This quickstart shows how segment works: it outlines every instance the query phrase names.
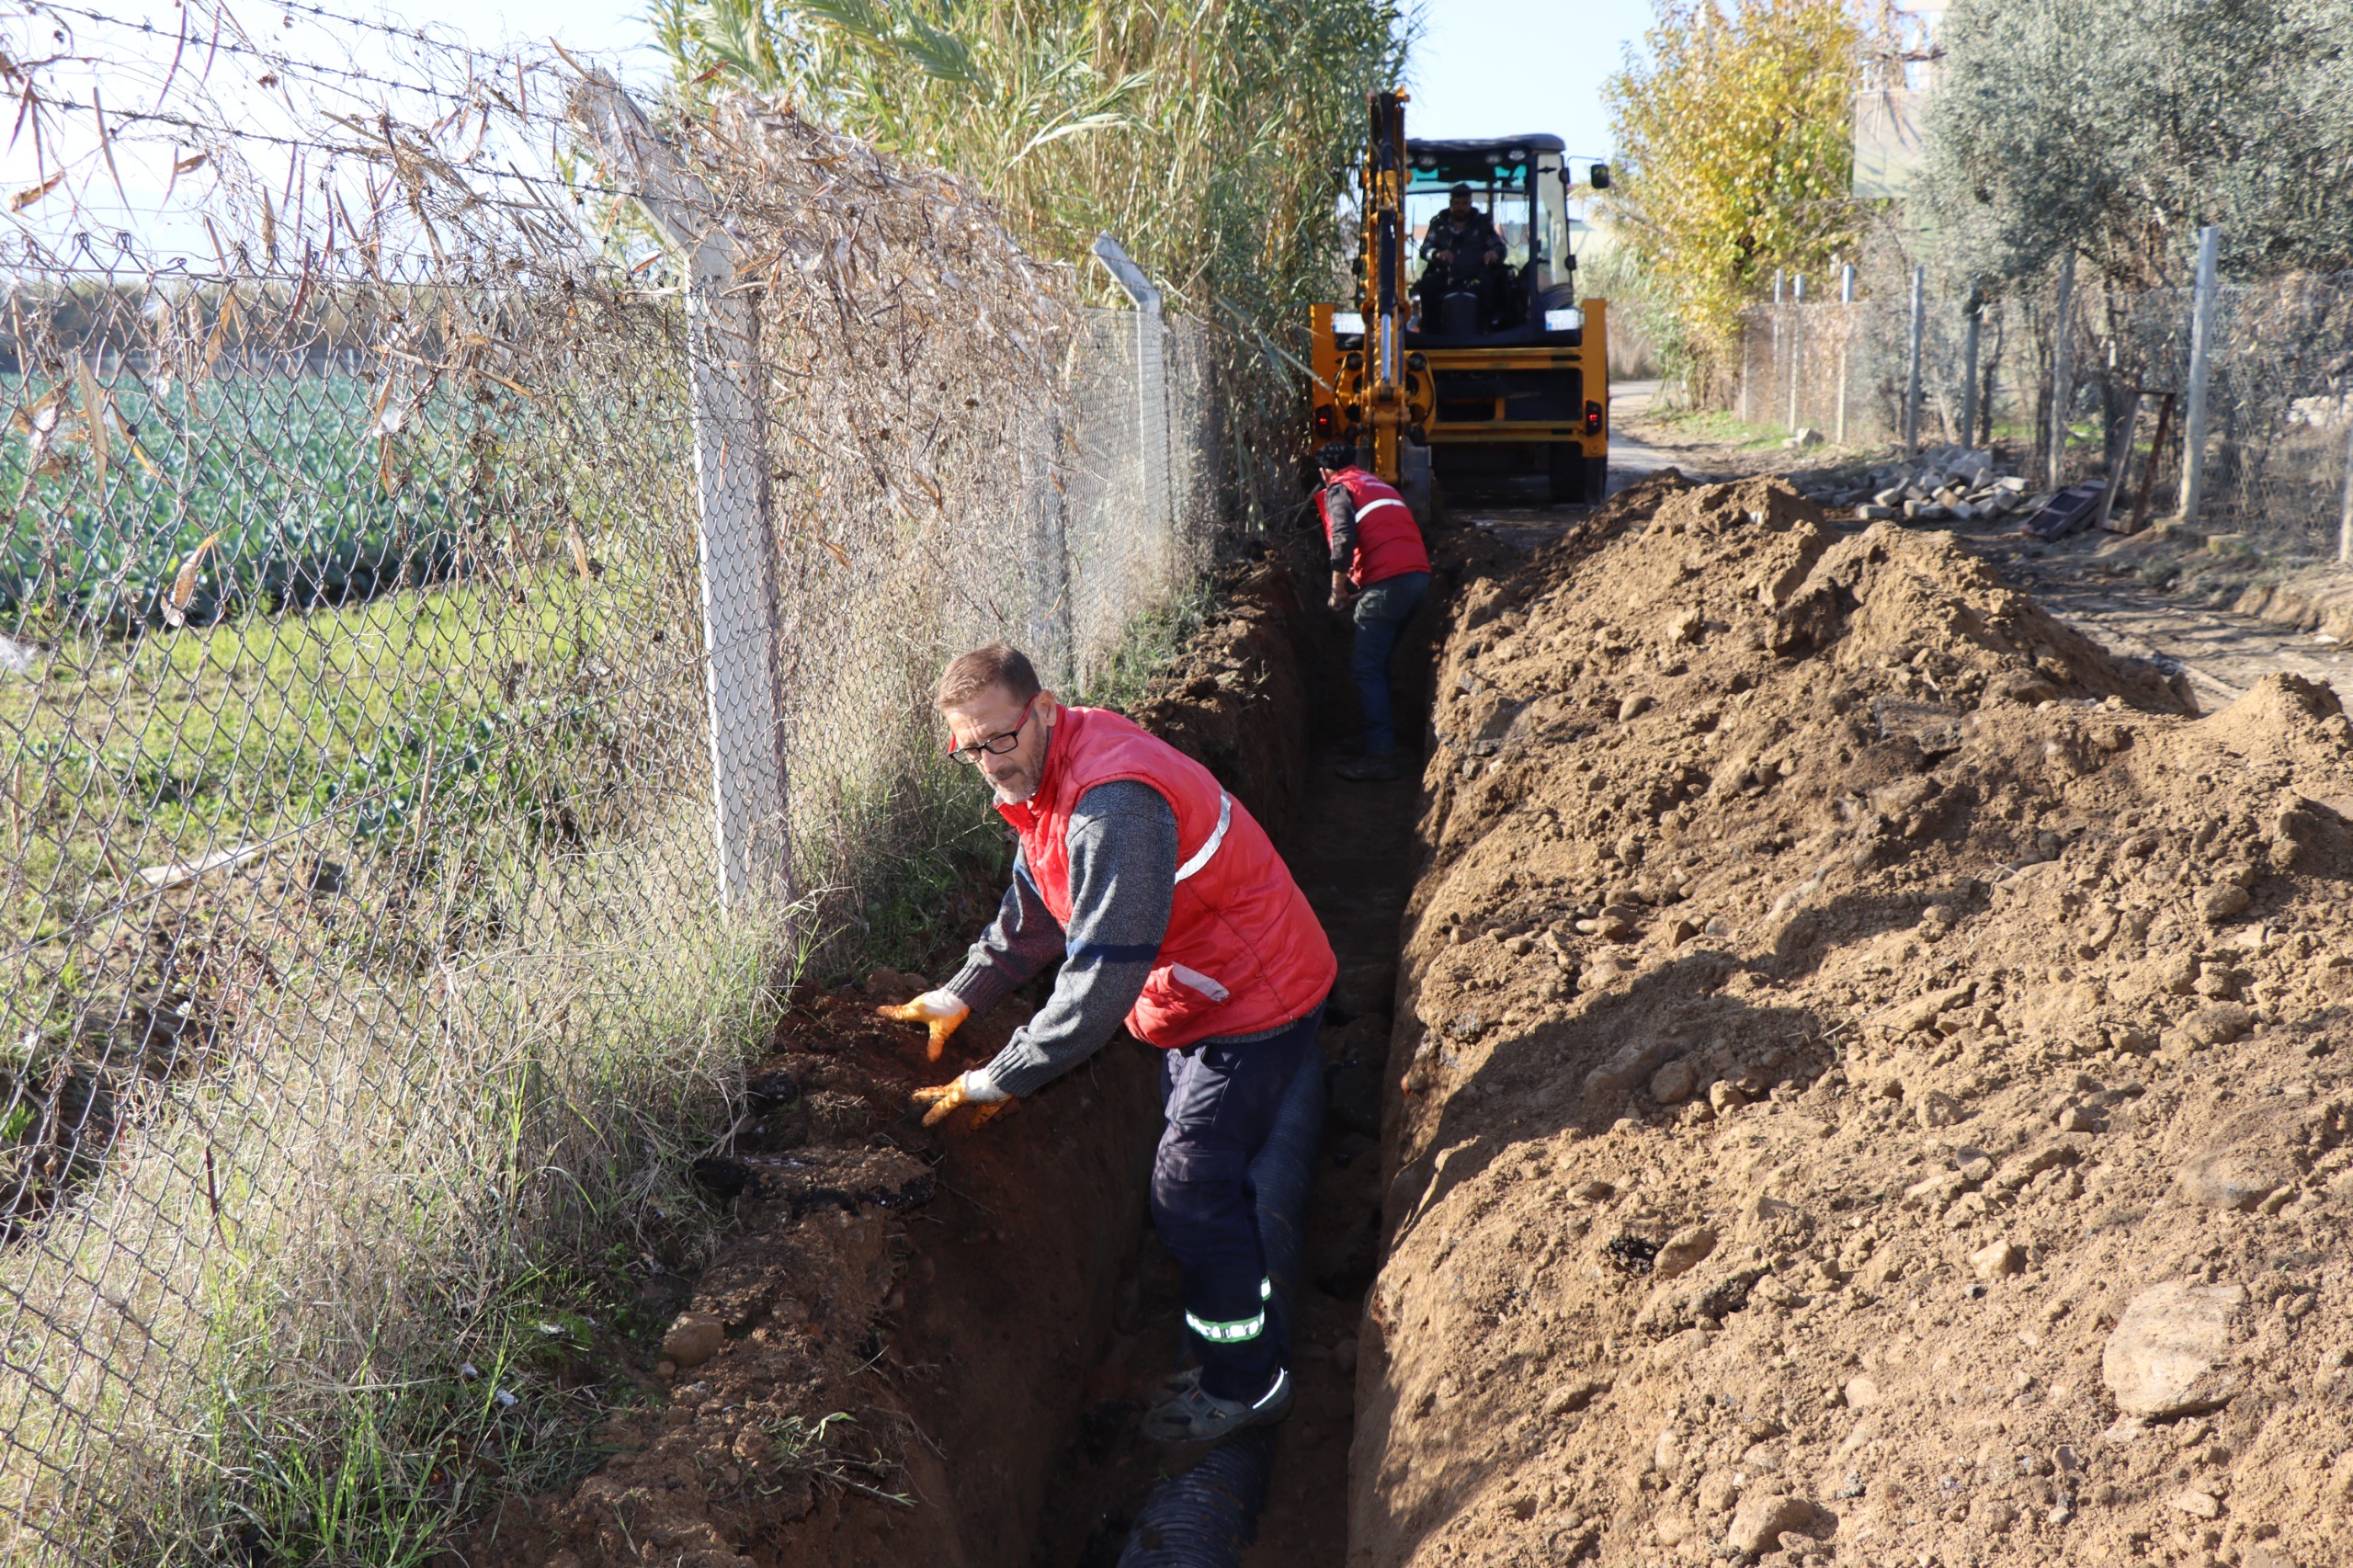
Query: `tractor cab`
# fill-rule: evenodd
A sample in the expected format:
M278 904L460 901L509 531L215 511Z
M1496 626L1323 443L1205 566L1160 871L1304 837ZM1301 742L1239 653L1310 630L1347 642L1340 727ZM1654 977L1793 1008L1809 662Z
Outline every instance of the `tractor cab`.
M1413 308L1406 323L1405 345L1416 348L1579 343L1584 321L1576 305L1563 141L1549 134L1492 140L1408 142L1404 207L1408 236L1406 265ZM1459 231L1449 216L1457 190L1467 187L1471 210L1483 220ZM1596 165L1594 188L1608 188L1607 168ZM1449 245L1459 233L1478 243Z

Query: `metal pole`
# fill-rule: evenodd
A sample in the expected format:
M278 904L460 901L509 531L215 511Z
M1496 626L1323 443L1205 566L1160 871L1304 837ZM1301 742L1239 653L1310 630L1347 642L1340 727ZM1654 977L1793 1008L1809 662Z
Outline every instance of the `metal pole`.
M1800 384L1804 336L1804 278L1801 274L1794 282L1794 308L1791 318L1787 428L1795 437L1799 428L1800 403Z
M1754 377L1750 374L1749 362L1751 356L1750 341L1753 326L1749 312L1743 311L1739 338L1741 360L1738 418L1743 425L1750 423Z
M1965 379L1963 395L1961 442L1965 447L1974 447L1978 422L1979 372L1983 305L1979 297L1972 292L1967 305L1964 351Z
M1838 363L1836 424L1836 440L1843 448L1847 439L1849 354L1854 328L1852 307L1856 269L1851 263L1842 267L1840 301L1843 306Z
M1912 276L1907 391L1904 416L1904 439L1907 455L1917 452L1921 412L1925 323L1925 267L1915 266Z
M2200 233L2194 300L2191 354L2188 392L2180 519L2194 523L2202 508L2208 430L2207 395L2210 375L2217 283L2219 226L2209 224Z
M598 71L574 86L571 117L588 131L657 230L688 260L687 340L693 426L709 735L714 790L714 826L722 907L733 910L755 889L792 894L775 551L761 404L757 318L747 297L735 291L737 252L715 196L611 77Z
M2054 302L2054 329L2047 488L2055 491L2063 485L2063 464L2069 428L2069 405L2073 398L2070 317L2076 258L2071 249L2062 263Z
M1144 272L1110 235L1100 233L1091 248L1137 309L1137 391L1139 404L1139 455L1142 480L1164 540L1173 529L1173 499L1169 487L1169 433L1165 382L1162 296Z
M2338 559L2341 563L2353 563L2353 403L2342 402L2340 405L2347 415L2347 433L2345 466L2344 495L2340 519Z

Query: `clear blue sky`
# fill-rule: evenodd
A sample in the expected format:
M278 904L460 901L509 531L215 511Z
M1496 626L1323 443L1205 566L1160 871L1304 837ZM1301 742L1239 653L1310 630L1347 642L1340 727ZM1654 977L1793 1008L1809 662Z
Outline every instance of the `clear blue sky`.
M1408 67L1413 99L1406 119L1408 135L1466 138L1546 132L1562 135L1572 156L1606 156L1613 151L1600 90L1604 80L1621 67L1625 45L1639 46L1653 12L1648 0L1427 0L1424 40Z

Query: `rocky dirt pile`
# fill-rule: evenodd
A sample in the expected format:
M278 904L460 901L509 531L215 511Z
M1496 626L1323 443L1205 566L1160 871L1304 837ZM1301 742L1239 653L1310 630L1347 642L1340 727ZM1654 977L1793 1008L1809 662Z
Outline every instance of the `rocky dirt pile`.
M2150 668L2109 658L1938 534L1881 526L1843 538L1777 481L1694 490L1671 477L1634 490L1534 558L1458 596L1443 649L1425 835L1431 860L1409 915L1388 1127L1385 1263L1367 1302L1352 1484L1352 1561L1368 1564L1774 1562L1929 1565L2156 1562L2320 1568L2353 1555L2353 1358L2347 998L2352 997L2353 729L2325 689L2278 676L2208 718Z
M2033 511L2049 494L2029 495L2028 480L2004 472L1994 451L1955 445L1929 449L1915 458L1870 469L1822 477L1799 486L1808 497L1838 507L1852 506L1859 520L1973 521Z

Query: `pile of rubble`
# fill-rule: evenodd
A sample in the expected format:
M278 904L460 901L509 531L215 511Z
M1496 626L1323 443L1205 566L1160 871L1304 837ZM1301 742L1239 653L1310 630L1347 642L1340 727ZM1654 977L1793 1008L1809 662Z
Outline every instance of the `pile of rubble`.
M2029 495L2027 479L2000 473L1992 451L1956 445L1931 449L1911 460L1877 467L1861 475L1840 475L1826 483L1805 487L1809 498L1833 506L1853 506L1858 520L1965 521L1994 518L2022 510L2030 514L2048 496Z

